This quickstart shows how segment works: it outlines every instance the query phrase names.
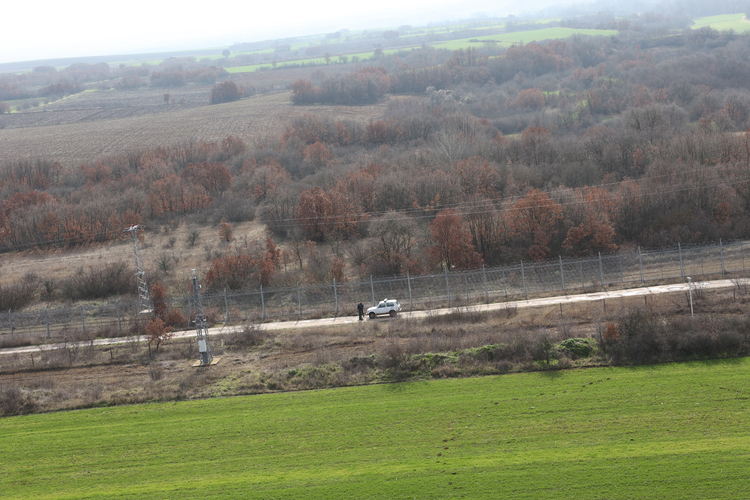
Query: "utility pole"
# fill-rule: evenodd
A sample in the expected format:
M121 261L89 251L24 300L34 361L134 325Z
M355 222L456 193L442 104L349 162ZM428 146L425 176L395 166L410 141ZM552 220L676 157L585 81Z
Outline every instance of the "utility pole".
M134 225L122 231L124 232L130 232L133 244L135 260L137 287L139 300L141 303L141 309L137 312L150 312L150 297L147 285L145 279L145 271L139 249L137 231L144 228L142 225Z
M206 366L210 365L213 359L209 341L209 335L205 313L202 305L202 301L200 291L200 287L197 282L197 277L193 268L192 273L193 301L195 314L195 323L199 352L199 360L200 366Z

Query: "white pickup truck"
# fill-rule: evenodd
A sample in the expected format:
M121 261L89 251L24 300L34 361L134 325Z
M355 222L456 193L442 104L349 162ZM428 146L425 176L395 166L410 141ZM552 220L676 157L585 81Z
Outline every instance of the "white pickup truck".
M400 311L401 307L398 301L394 299L384 299L377 306L368 308L367 313L370 319L375 319L379 315L387 314L394 318L399 311Z

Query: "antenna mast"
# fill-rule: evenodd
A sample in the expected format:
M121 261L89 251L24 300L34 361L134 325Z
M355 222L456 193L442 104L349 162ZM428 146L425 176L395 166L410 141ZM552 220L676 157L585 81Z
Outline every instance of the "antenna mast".
M132 238L135 260L138 297L142 304L142 310L138 312L149 311L150 297L147 285L145 279L145 272L139 249L137 231L144 228L142 225L134 225L122 231L125 232L130 232Z
M213 356L211 350L209 340L209 335L205 313L202 304L202 300L200 292L200 287L197 282L195 270L193 268L192 273L193 299L195 312L195 322L199 352L199 360L200 366L209 366L213 360Z

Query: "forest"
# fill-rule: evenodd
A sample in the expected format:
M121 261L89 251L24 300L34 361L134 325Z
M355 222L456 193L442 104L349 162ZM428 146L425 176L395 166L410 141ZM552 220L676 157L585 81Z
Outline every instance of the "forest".
M355 277L412 274L615 252L626 249L740 239L750 237L750 35L675 27L684 21L650 13L615 19L616 36L582 36L503 47L490 43L453 51L423 46L354 62L341 60L334 72L320 66L285 83L290 108L315 110L321 103L352 107L385 102L383 116L365 122L306 113L286 121L279 136L252 139L229 136L220 141L190 139L153 148L132 148L71 167L36 155L0 162L0 252L45 252L107 246L128 236L122 228L143 224L142 238L164 226L190 225L213 228L223 246L207 258L204 280L209 288L235 290L295 283L341 282ZM115 88L157 87L166 91L195 81L212 86L210 104L230 106L257 93L251 81L243 81L219 67L203 67L195 61L153 69L76 64L62 71L40 67L27 74L0 78L0 100L76 93L91 79L110 80ZM39 302L91 299L136 292L127 278L121 287L82 295L70 280L52 284L42 276L26 276L23 282L1 284L0 309L19 309ZM250 220L267 228L265 237L253 240L236 233L234 227ZM148 280L170 290L183 287L154 267ZM581 18L574 22L596 27L604 20ZM90 273L120 272L91 268Z

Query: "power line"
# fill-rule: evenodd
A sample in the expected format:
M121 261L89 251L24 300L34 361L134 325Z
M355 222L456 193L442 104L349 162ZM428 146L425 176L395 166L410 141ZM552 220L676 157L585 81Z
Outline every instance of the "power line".
M469 202L459 202L439 205L433 208L420 207L362 213L362 220L383 217L390 215L395 216L384 220L395 220L396 216L403 215L416 219L432 219L436 211L452 208L457 210L457 214L462 216L479 215L489 213L507 213L513 211L515 204L527 195L520 194L510 197L498 196L487 197ZM544 191L550 198L551 203L524 207L525 210L549 207L553 202L562 206L585 205L593 202L582 198L575 192L588 188L599 188L606 189L631 184L637 184L643 187L644 181L665 181L676 177L687 178L691 175L706 173L708 167L702 166L687 170L614 182L576 188L561 187L552 192ZM40 247L40 245L56 246L73 242L80 243L93 239L112 240L122 231L118 230L103 230L95 232L84 232L75 236L70 235L56 239L38 240L32 243L26 243L12 246L16 251ZM278 228L284 228L310 224L316 221L321 221L325 224L333 224L339 221L351 219L351 213L341 215L327 215L302 218L298 217L279 219L256 219L257 222ZM693 185L638 193L641 197L650 198L681 192L688 192L717 187L722 185L735 186L750 182L750 176L742 178L722 179L710 184ZM729 165L711 166L711 173L715 173L719 170L727 170L734 167ZM561 202L555 200L567 196L574 199ZM495 206L501 202L504 206Z

